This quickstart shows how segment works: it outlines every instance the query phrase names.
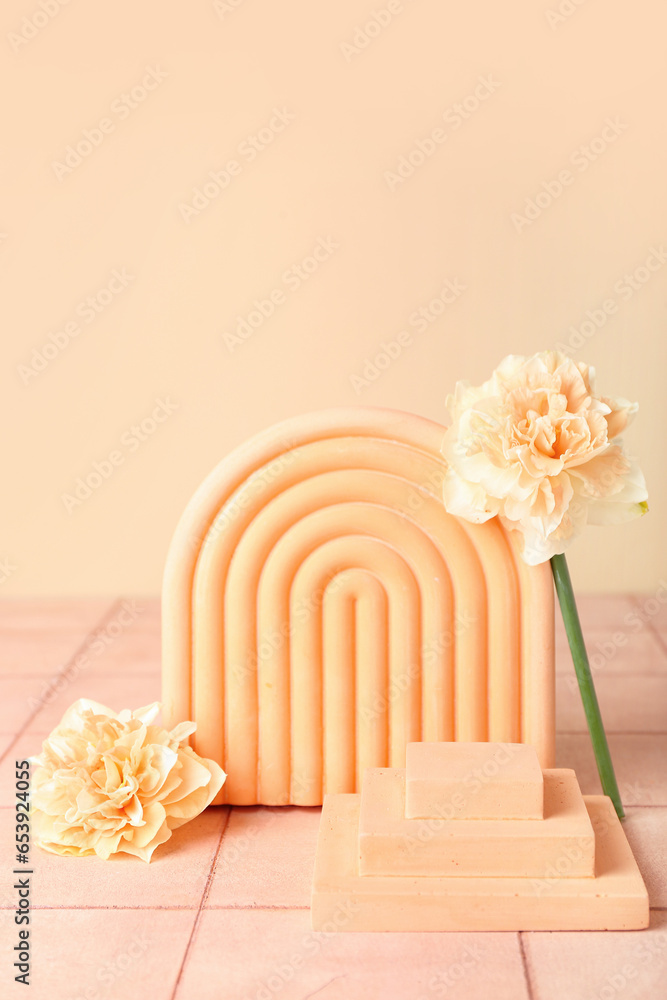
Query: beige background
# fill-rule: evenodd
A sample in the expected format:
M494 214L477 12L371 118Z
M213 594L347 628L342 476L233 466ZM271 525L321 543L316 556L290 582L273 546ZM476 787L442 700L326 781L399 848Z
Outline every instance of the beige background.
M387 405L445 420L444 398L458 377L481 382L506 353L530 353L559 343L596 366L601 390L641 401L641 411L626 439L646 472L651 499L650 515L626 527L591 530L569 553L576 584L581 590L654 590L667 575L663 547L665 523L665 314L667 249L664 48L667 13L661 0L632 5L620 0L479 2L320 0L98 3L8 0L2 6L0 82L4 103L0 257L6 351L2 374L5 447L0 587L7 594L156 593L172 529L194 488L227 451L266 425L297 412L333 405ZM68 511L63 496L114 452L118 464L91 496ZM447 280L466 289L424 328L410 326L410 315L439 294ZM241 318L274 292L275 310L247 340L228 346ZM365 364L405 330L400 356L363 386ZM142 442L131 429L154 411L158 398L179 404ZM294 270L319 242L321 261L303 281ZM573 334L608 299L605 324ZM210 179L233 160L225 191ZM401 156L422 163L397 180ZM541 191L531 223L518 219ZM566 169L570 182L559 191L555 178ZM95 295L97 314L84 302Z

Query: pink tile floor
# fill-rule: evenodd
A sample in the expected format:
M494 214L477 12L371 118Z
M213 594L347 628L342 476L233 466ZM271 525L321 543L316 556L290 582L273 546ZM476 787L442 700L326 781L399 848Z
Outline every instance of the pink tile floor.
M309 894L320 810L215 807L176 833L149 866L125 855L112 860L60 858L32 850L32 983L29 992L13 982L14 894L8 876L14 866L13 761L40 750L41 741L71 702L84 694L117 708L138 706L160 698L158 601L7 601L0 603L0 845L5 880L0 894L1 996L56 1000L321 1000L423 1000L444 997L460 1000L641 1000L664 996L667 958L667 608L644 596L581 598L580 607L600 699L627 814L625 828L648 887L652 908L650 930L624 933L368 934L323 934L310 931ZM575 768L585 793L600 790L562 630L558 631L558 765Z

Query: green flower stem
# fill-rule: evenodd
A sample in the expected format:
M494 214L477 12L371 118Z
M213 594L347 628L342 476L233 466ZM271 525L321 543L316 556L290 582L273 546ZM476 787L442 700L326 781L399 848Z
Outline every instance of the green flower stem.
M619 818L624 818L624 813L595 689L586 650L568 567L564 555L560 554L552 556L551 563L554 580L567 636L594 751L603 792L611 799Z

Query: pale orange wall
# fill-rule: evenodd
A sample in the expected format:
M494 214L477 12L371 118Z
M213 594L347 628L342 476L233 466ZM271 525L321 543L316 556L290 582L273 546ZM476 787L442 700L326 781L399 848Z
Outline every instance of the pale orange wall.
M661 0L632 5L620 0L522 0L457 3L440 0L282 0L222 0L197 3L6 0L0 13L4 50L0 73L4 109L0 258L6 351L1 384L5 409L0 594L157 592L167 545L182 508L204 475L234 444L286 415L330 405L382 405L445 420L444 398L458 377L481 382L505 353L529 353L559 343L596 366L602 390L640 400L641 412L626 438L648 476L652 511L639 522L615 529L593 529L571 552L573 574L580 590L655 590L667 576L664 551L667 475L664 464L667 245L664 51L667 11ZM86 501L68 510L62 496L105 460L110 474ZM257 299L268 314L248 338L233 336ZM161 421L142 442L132 429L161 404ZM428 323L413 315L438 295L449 301ZM388 344L395 357L383 371L366 366ZM518 219L539 194L531 222ZM577 335L591 310L597 320Z

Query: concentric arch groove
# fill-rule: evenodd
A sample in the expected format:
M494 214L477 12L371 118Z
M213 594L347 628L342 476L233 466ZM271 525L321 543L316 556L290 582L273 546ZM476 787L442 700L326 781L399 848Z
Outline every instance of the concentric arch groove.
M381 712L377 722L387 735L379 760L404 760L406 742L421 738L421 692L420 641L423 629L436 635L447 609L433 604L424 588L428 576L413 560L425 556L413 539L395 539L396 526L391 523L392 511L368 508L361 515L352 503L344 509L330 507L301 521L302 531L289 533L274 550L260 581L259 607L268 611L268 623L275 629L276 594L292 579L291 622L299 618L291 652L291 692L284 692L279 704L273 697L275 675L290 677L285 646L259 665L260 719L269 721L271 708L281 720L291 721L291 730L282 730L281 754L271 757L271 783L267 782L266 754L275 750L272 721L267 727L268 738L259 740L260 797L284 795L289 782L291 736L291 765L297 786L307 786L317 780L315 801L321 801L322 792L356 785L357 757L370 758L365 745L377 737L374 710ZM356 566L376 575L386 595L387 623L383 645L387 649L384 693L394 690L396 695L381 706L376 699L382 693L372 679L381 669L378 663L357 660L357 642L363 634L360 617L330 581ZM341 521L361 532L370 525L370 516L383 521L373 535L329 535L329 526ZM309 693L307 677L320 674L320 692ZM384 535L399 543L409 556L401 555ZM362 696L366 684L376 698L371 702ZM269 677L272 688L263 691L262 682ZM453 694L450 669L449 702ZM315 548L318 537L328 539Z
M322 632L325 644L334 646L341 636L351 636L347 643L351 648L347 656L341 657L343 669L339 671L333 655L324 664L323 726L321 736L321 753L308 753L309 746L303 747L299 739L299 722L305 732L306 713L300 711L299 699L292 699L292 796L306 786L303 770L320 768L327 780L314 785L315 799L338 788L354 786L359 792L364 770L380 761L388 761L389 708L394 699L391 676L398 673L396 662L389 663L389 649L396 661L401 643L388 634L400 628L400 617L395 613L389 618L392 582L385 589L375 574L379 569L378 561L373 561L374 572L356 566L342 571L332 578L324 591L322 602ZM297 609L301 589L304 596L320 591L316 579L314 592L305 572L300 570L293 590ZM414 605L415 591L409 580L407 589L401 588L402 606L409 615ZM292 664L307 665L296 648ZM316 621L311 628L306 620L305 632L316 632ZM293 676L294 689L298 689L301 677ZM355 719L354 731L350 734L349 718ZM346 615L351 625L350 631L345 629L345 619ZM362 547L374 544L367 538ZM355 556L359 559L360 547L356 547ZM358 664L364 664L364 670L357 670ZM400 696L403 685L395 691Z
M476 527L447 514L438 499L445 467L439 451L444 428L419 417L394 411L357 409L326 411L286 421L249 442L220 463L195 494L180 520L168 555L163 585L163 699L166 724L193 716L200 729L192 741L198 752L218 759L231 774L226 787L234 788L230 765L225 758L225 720L246 714L258 748L262 726L258 681L265 660L233 660L234 649L265 649L264 610L259 615L260 583L283 534L298 537L300 521L327 509L354 505L372 510L379 508L411 525L422 539L423 550L440 559L445 571L432 572L430 584L445 605L443 634L429 644L424 633L423 556L396 551L418 581L419 610L405 610L419 624L420 738L430 739L429 732L446 732L448 707L429 708L433 700L423 696L447 661L455 674L453 724L456 738L473 731L480 714L485 718L485 739L519 739L536 744L543 767L553 765L553 590L548 566L526 567L497 519ZM322 565L327 584L311 629L300 630L292 608L301 571L295 566L288 589L287 634L282 646L288 662L288 800L295 801L327 781L297 767L298 726L294 714L294 677L304 680L307 662L298 651L322 641L323 630L341 628L350 634L339 650L340 670L324 670L324 684L333 683L331 706L324 692L319 705L335 719L355 691L358 729L346 740L333 721L325 744L321 724L322 754L339 758L337 782L352 783L363 743L365 756L380 755L390 736L391 724L382 738L382 722L371 740L360 739L359 709L362 685L389 685L391 593L373 562L366 568L348 559L336 575ZM319 538L303 562L337 539L356 536L385 550L396 549L394 535L378 538L375 520L370 530L346 522L330 537ZM255 751L255 769L244 772L242 801L257 801L260 789L259 755ZM233 676L249 669L254 677L254 703L238 701ZM229 582L253 576L241 616ZM483 648L483 667L467 671L466 643ZM305 772L310 791L297 792ZM344 490L339 479L359 473ZM333 498L325 491L335 487L339 491ZM367 664L373 680L358 665ZM244 541L248 533L257 549ZM394 702L388 701L387 723Z

